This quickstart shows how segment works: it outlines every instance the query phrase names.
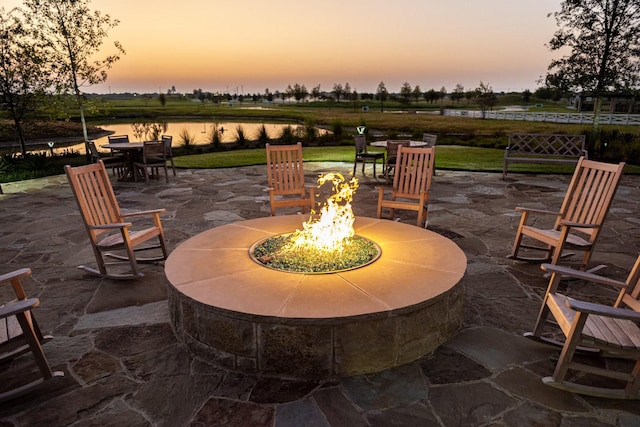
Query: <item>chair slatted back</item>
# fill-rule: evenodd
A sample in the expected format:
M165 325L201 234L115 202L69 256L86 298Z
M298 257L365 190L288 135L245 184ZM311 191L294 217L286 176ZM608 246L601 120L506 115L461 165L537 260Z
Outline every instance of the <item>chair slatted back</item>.
M111 143L128 143L130 142L129 137L128 135L112 135L108 136L108 142Z
M93 163L97 162L100 158L100 154L93 140L87 140L86 143L91 158L91 162Z
M160 141L144 141L143 144L143 162L146 163L156 162L160 160L166 160L166 152L165 143Z
M80 210L83 221L89 233L94 240L99 235L107 230L98 230L90 228L92 226L104 225L122 222L121 212L114 193L105 167L100 159L97 163L72 168L70 165L65 166L65 170L67 177Z
M160 140L164 143L165 151L165 155L167 159L172 158L172 136L168 135L163 135Z
M389 140L388 139L386 148L387 150L387 158L391 158L397 156L398 151L399 147L410 147L410 141L408 140Z
M435 134L423 133L423 136L422 141L426 143L425 147L432 147L436 146L437 140L437 134Z
M556 221L557 230L561 221L565 221L595 225L601 225L604 221L617 189L623 171L624 163L616 164L611 164L593 161L580 158L568 189L560 211L561 214ZM593 228L576 228L574 229L594 238L599 233L600 227Z
M625 308L625 306L635 311L640 312L640 256L638 256L634 265L630 272L628 277L625 283L627 284L627 288L620 291L618 298L613 306Z
M296 145L276 145L266 144L267 166L267 174L270 187L274 188L277 194L300 194L304 189L304 173L303 164L302 145L299 141Z
M367 147L366 136L364 135L359 134L354 136L355 147L356 149L356 154L368 153L367 152Z
M420 193L429 190L431 186L432 174L434 163L435 151L435 147L427 148L415 148L399 146L395 169L393 188L395 197L411 199L420 199Z

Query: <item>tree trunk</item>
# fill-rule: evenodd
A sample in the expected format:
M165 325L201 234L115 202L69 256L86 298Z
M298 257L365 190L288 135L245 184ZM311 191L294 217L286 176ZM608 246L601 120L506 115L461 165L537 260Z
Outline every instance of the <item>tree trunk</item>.
M595 97L594 102L594 107L593 118L592 131L594 139L594 141L597 139L599 131L599 126L601 109L601 105L602 101L601 96L600 97L599 95Z
M19 121L14 119L14 124L16 131L18 142L19 140L20 147L23 157L26 157L27 153L26 144L23 131Z

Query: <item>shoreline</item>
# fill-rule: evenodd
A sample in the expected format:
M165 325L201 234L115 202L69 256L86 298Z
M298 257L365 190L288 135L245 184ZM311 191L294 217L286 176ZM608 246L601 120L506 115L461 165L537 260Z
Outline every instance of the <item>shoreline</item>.
M25 141L26 148L36 148L49 149L48 143L53 141L58 148L78 144L83 142L83 136L77 137L72 137L44 138L32 139ZM20 145L18 141L0 141L0 149L10 149L15 148L20 149ZM103 131L101 132L88 134L89 139L96 139L113 134L113 131Z

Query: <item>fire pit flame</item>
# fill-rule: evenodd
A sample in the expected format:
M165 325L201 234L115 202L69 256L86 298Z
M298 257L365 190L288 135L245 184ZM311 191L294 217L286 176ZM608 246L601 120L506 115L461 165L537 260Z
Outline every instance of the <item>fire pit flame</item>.
M354 193L358 186L358 181L354 176L347 183L341 173L329 173L318 177L318 188L330 181L333 186L333 192L322 206L319 217L315 218L313 211L309 220L303 224L303 229L297 231L292 235L290 243L293 250L305 247L321 251L340 253L355 234L353 226L355 219L351 205Z

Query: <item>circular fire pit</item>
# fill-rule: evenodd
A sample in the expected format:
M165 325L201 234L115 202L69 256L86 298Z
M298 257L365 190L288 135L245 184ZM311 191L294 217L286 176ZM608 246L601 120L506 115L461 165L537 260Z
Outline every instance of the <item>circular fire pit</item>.
M300 228L306 216L292 215L262 218L234 223L206 231L184 242L173 251L165 263L165 271L170 284L168 292L172 322L178 337L197 355L228 368L282 377L311 378L327 378L373 372L408 363L436 349L458 329L463 320L465 255L452 241L431 231L392 221L357 217L354 226L356 233L375 242L381 248L381 256L375 262L353 270L323 274L290 273L267 268L251 259L248 249L257 241Z
M379 246L372 241L361 236L355 236L345 246L342 252L330 251L325 254L319 253L319 251L306 249L302 253L300 259L292 260L285 255L289 253L281 254L282 250L290 241L292 233L287 233L267 238L257 242L249 248L249 256L256 262L263 266L285 272L312 273L318 274L335 273L362 267L376 261L381 254ZM296 251L297 246L289 250ZM308 259L304 255L310 255Z

